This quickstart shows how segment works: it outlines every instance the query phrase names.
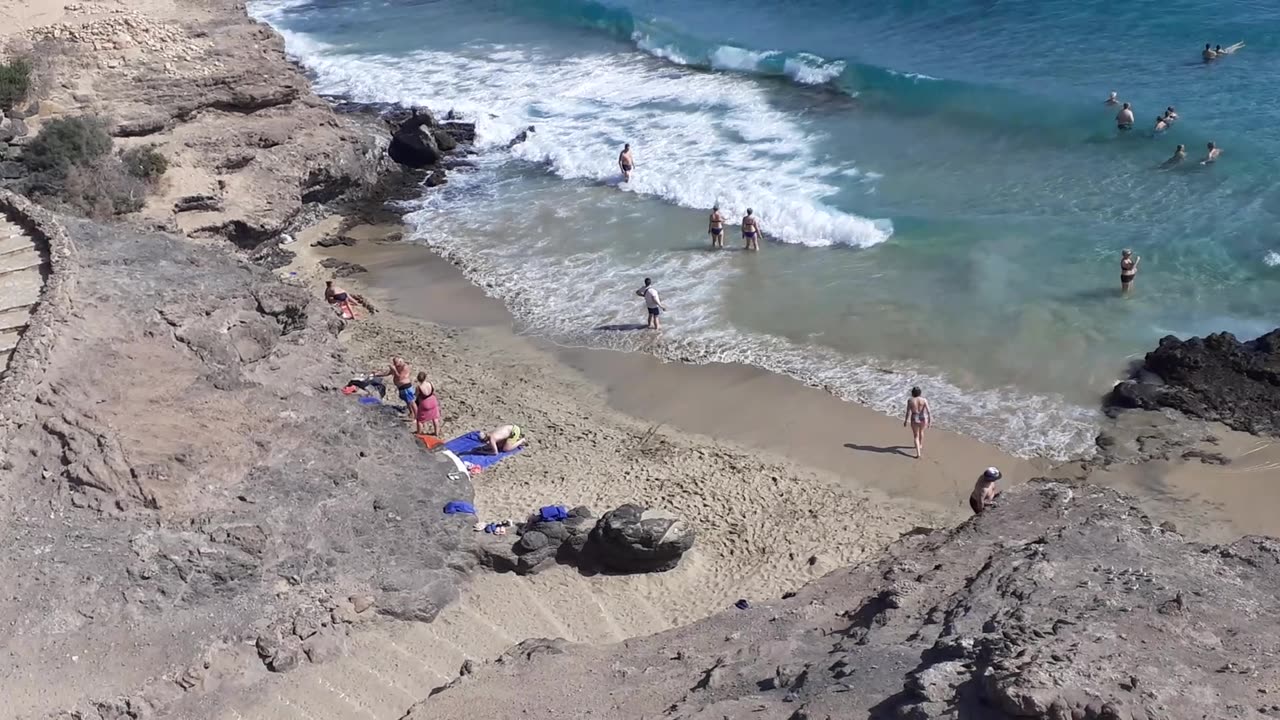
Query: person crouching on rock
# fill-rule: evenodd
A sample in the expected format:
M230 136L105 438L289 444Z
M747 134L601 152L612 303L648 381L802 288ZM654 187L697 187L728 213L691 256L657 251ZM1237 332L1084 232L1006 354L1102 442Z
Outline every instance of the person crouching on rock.
M429 421L432 427L430 435L439 436L440 432L440 422L441 414L433 383L427 382L427 373L419 372L417 376L417 383L415 388L417 408L416 413L416 434L420 435L424 434L425 424Z
M370 372L371 377L392 377L400 399L406 404L406 408L410 421L416 421L416 394L412 379L410 366L399 356L392 358L388 367L380 372Z
M1001 491L997 488L997 482L1002 476L1001 472L995 467L988 467L977 481L969 499L970 505L975 514L981 514L985 509L994 505L994 501L999 495Z
M517 425L508 424L480 434L480 440L488 445L487 452L495 455L501 452L510 452L521 446L525 440L522 429ZM486 451L482 448L481 452Z

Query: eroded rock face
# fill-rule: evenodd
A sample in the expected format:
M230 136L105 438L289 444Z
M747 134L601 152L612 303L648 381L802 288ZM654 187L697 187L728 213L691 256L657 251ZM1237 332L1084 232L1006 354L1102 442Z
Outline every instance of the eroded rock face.
M528 658L513 653L422 701L407 718L454 717L483 701L493 717L583 718L603 714L620 717L918 718L1191 720L1272 717L1277 703L1271 696L1280 671L1269 658L1280 639L1274 618L1280 606L1280 541L1252 536L1225 546L1196 545L1150 522L1130 500L1110 489L1062 481L1038 480L1007 492L998 507L952 530L909 535L894 545L878 565L840 570L784 599L726 611L692 625L615 645L558 647L559 653Z
M0 573L7 579L0 624L9 629L0 645L13 668L59 678L59 693L90 699L137 695L149 705L161 689L179 693L155 703L169 717L203 717L180 704L268 671L287 672L302 663L327 661L343 653L347 627L379 614L410 620L428 621L455 597L462 573L475 562L461 542L472 534L463 520L438 513L445 501L471 498L470 483L448 477L453 463L427 452L405 432L398 415L355 403L338 392L353 369L335 335L343 325L315 294L286 284L230 253L169 236L63 219L76 252L74 312L59 323L32 400L31 417L12 429L3 478L5 497L12 505L0 530ZM9 710L17 716L43 717L51 709L37 687L0 679ZM99 662L73 662L72 656L111 657L111 673L104 675ZM255 653L225 639L261 637Z
M1109 406L1121 408L1159 409L1170 408L1196 418L1221 422L1235 429L1257 434L1280 435L1280 328L1251 341L1241 342L1228 332L1183 340L1170 336L1163 338L1157 348L1145 356L1142 372L1134 379L1118 384L1108 398Z
M592 531L588 543L588 551L593 562L610 571L626 573L645 572L662 572L676 567L684 553L693 546L696 534L694 529L674 514L662 510L646 508L635 505L625 505L604 514Z

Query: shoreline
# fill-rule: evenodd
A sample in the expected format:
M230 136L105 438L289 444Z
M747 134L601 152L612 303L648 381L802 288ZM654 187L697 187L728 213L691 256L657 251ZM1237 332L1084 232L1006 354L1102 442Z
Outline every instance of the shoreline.
M1280 522L1258 500L1260 495L1280 500L1280 491L1269 487L1265 479L1280 472L1280 443L1213 425L1209 442L1188 443L1186 449L1221 454L1230 464L1214 465L1176 457L1102 466L1080 459L1057 463L1044 458L1022 459L968 436L931 428L922 461L910 457L910 434L900 421L778 373L742 364L694 364L666 362L653 355L607 349L562 347L546 339L522 335L506 306L467 279L460 268L425 245L410 241L383 243L373 240L348 247L316 248L323 255L364 265L369 271L344 280L364 291L388 312L457 328L483 328L505 334L577 373L604 395L611 409L630 417L680 432L704 435L758 452L785 457L796 464L836 477L847 488L878 491L888 497L923 503L945 512L969 513L965 499L979 473L990 464L1002 468L1007 487L1041 476L1079 479L1111 486L1134 495L1151 516L1173 522L1181 531L1202 540L1217 542L1248 534L1280 534ZM754 413L757 406L770 409L762 419ZM1146 429L1136 432L1141 443Z

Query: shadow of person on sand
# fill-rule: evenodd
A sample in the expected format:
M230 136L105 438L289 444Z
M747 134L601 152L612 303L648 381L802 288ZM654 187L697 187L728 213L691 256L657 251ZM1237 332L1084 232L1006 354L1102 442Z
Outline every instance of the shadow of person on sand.
M619 324L613 324L597 326L593 330L600 331L628 331L645 330L649 327L643 323L621 323Z
M844 447L854 450L866 452L870 452L882 454L895 454L907 457L914 457L905 451L914 449L914 446L888 446L884 447L869 445L862 445L851 443L845 443Z

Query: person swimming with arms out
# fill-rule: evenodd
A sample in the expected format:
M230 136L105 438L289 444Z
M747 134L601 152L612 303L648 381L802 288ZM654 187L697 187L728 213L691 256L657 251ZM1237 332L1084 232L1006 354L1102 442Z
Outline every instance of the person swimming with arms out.
M1202 165L1209 165L1215 163L1221 153L1221 149L1216 146L1212 141L1207 143L1207 156L1199 163Z
M741 227L745 250L759 251L759 237L761 232L758 221L754 215L752 209L748 208L745 215L742 220Z
M631 178L631 173L634 167L634 164L629 143L626 143L618 158L618 163L623 175L623 182L629 182Z
M1176 148L1174 154L1161 165L1162 168L1170 168L1182 162L1186 156L1185 146L1183 144L1179 144Z
M1119 131L1127 131L1132 129L1135 119L1130 103L1125 102L1116 117L1117 127Z
M712 248L723 248L724 219L717 204L714 206L709 218L709 233L711 237Z

